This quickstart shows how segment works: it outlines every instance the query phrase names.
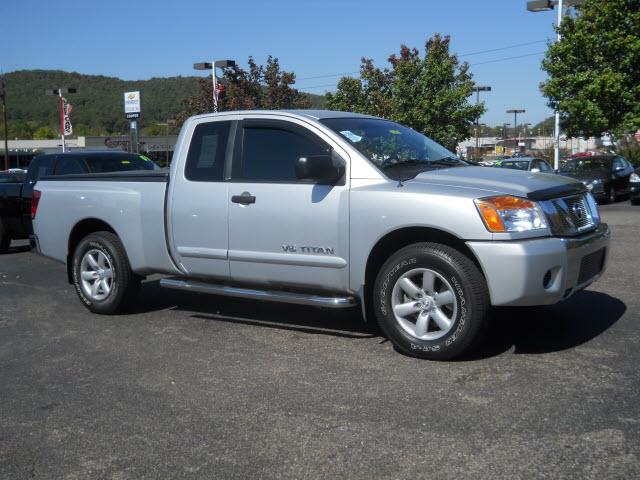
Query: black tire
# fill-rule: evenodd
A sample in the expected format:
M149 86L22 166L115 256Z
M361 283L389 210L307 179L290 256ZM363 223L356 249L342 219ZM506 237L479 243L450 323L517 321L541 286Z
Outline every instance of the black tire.
M141 284L141 278L132 272L124 247L117 236L110 232L102 231L90 234L80 241L73 253L72 262L72 271L73 283L79 298L90 311L100 314L114 314L121 313L130 307L139 292ZM97 251L103 253L107 260L112 274L110 292L102 299L95 299L83 289L81 278L81 268L83 259L89 251Z
M640 205L640 198L631 198L630 201L631 205L635 206Z
M382 267L377 276L373 293L374 310L381 330L397 349L409 355L421 358L435 360L449 360L468 352L480 339L487 323L490 302L486 281L476 265L467 257L455 249L445 245L434 243L420 243L408 246L400 250L389 258ZM453 294L457 303L450 308L450 327L439 339L423 339L409 333L396 318L392 306L392 296L399 294L408 298L403 290L396 290L397 282L420 269L426 269L438 275L434 288L435 292L449 289ZM435 299L438 295L434 293L428 298ZM409 304L415 300L409 299ZM439 289L436 282L440 282ZM428 319L427 329L430 324Z
M7 232L6 234L6 232L2 221L0 218L0 254L3 254L8 252L11 243L11 239Z

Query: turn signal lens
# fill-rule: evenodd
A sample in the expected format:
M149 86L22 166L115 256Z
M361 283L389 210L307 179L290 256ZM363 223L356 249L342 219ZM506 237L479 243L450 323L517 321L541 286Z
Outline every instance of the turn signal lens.
M542 212L535 202L522 198L510 196L496 196L476 199L475 203L488 231L496 233L514 232L543 229L547 226Z
M41 197L41 192L37 190L33 190L31 202L31 215L33 220L34 218L35 220L39 202Z

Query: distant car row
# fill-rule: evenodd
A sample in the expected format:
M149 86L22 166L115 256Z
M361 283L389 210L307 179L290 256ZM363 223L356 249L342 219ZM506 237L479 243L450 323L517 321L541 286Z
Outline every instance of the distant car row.
M7 252L12 239L26 239L32 232L31 205L34 185L41 178L46 176L91 173L103 173L136 170L156 170L160 169L154 162L144 156L122 152L99 152L78 151L65 153L40 155L33 158L27 171L16 169L0 172L0 253Z
M629 196L632 204L640 203L640 168L634 172L634 166L624 158L616 155L594 155L579 155L568 159L559 170L555 173L580 180L589 190L600 203L613 203L625 196ZM486 166L544 173L554 173L553 167L544 159L532 157L515 157L494 160L480 163Z

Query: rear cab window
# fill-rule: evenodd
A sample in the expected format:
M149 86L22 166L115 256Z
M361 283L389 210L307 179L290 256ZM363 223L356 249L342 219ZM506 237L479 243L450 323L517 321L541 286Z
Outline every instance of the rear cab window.
M184 175L187 180L199 182L218 182L223 180L227 147L231 125L231 121L216 121L212 122L201 123L196 126L190 142L185 166Z
M34 182L45 176L52 175L56 158L56 155L41 155L33 158L29 166L27 177L28 180Z

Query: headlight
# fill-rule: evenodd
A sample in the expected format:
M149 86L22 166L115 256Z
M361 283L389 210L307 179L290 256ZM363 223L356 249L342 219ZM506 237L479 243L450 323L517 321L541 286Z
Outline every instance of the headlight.
M632 182L640 182L640 175L639 175L636 173L632 173L630 176L629 181Z
M545 229L547 226L543 212L535 202L522 198L510 196L494 196L474 200L475 203L487 229L491 232L497 233L508 232L518 232Z

